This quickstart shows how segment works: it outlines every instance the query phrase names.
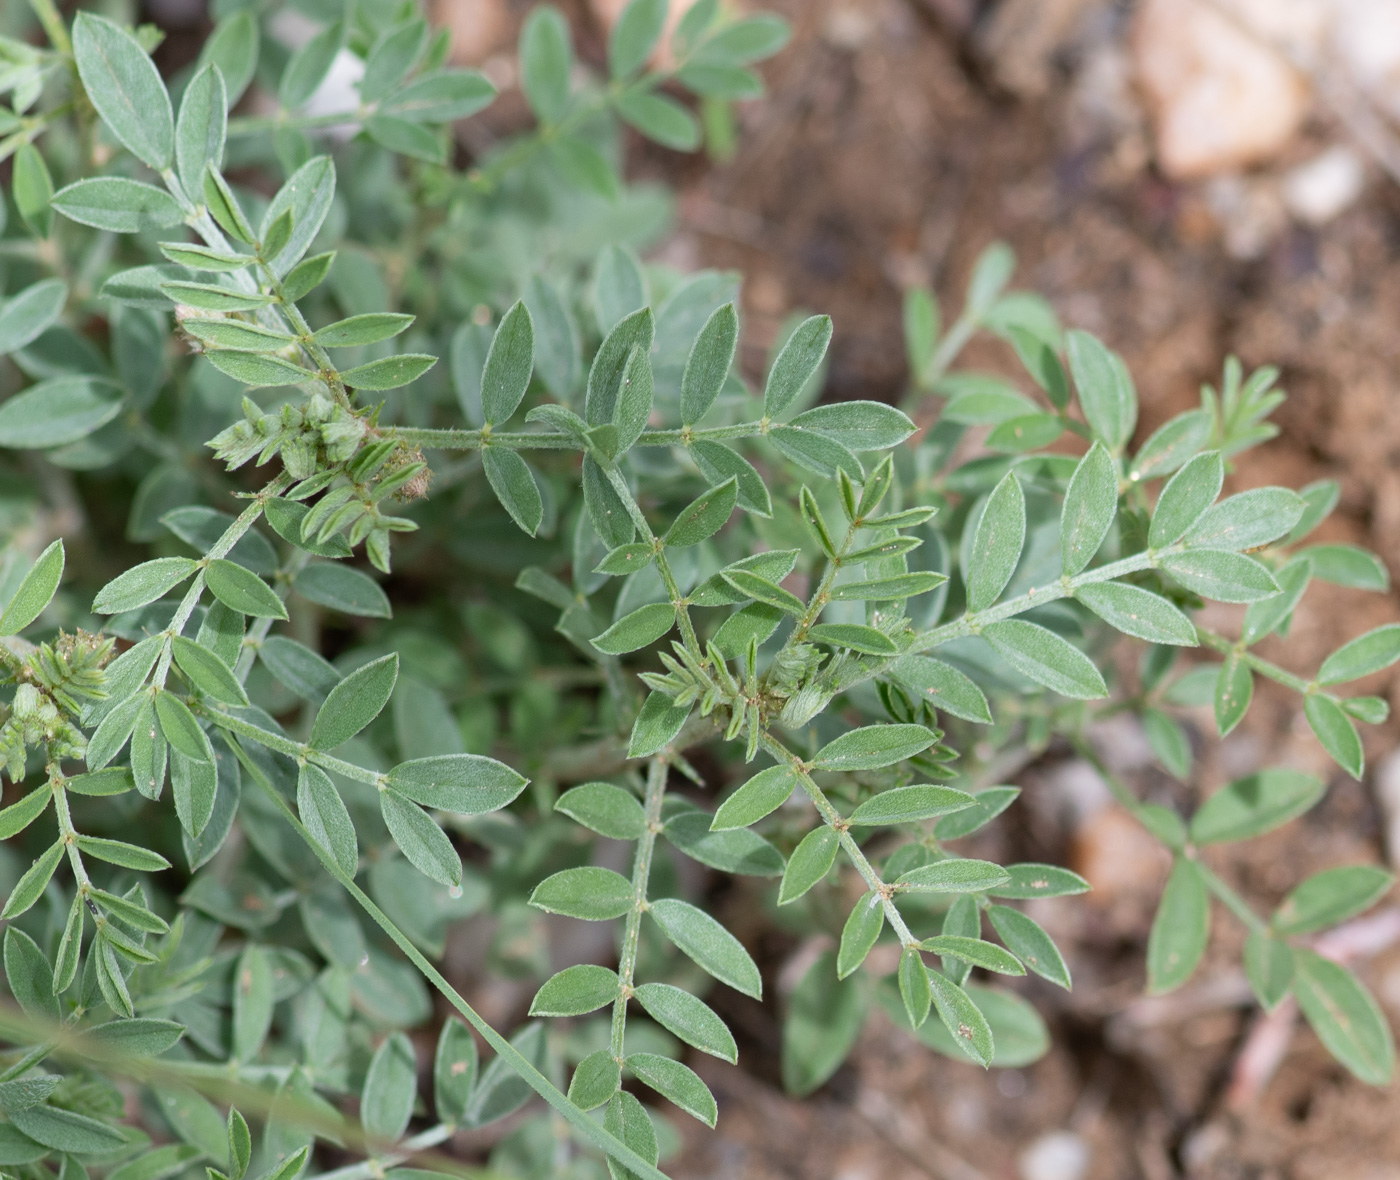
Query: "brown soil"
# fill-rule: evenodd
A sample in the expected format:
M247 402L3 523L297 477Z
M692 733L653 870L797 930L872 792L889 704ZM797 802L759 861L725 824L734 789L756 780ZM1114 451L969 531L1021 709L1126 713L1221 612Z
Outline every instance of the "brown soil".
M744 109L739 154L725 166L707 167L637 147L636 166L681 184L681 228L666 257L745 272L746 333L758 349L794 309L827 310L835 319L830 395L897 400L908 381L900 325L901 290L927 281L953 311L973 259L993 239L1012 243L1021 261L1015 282L1047 295L1067 323L1096 332L1128 359L1142 397L1141 435L1196 402L1201 382L1218 382L1223 357L1280 365L1290 398L1277 417L1284 434L1239 463L1240 484L1339 479L1343 503L1319 537L1370 545L1400 573L1400 413L1391 408L1400 304L1400 192L1377 176L1362 202L1321 230L1287 228L1253 261L1232 260L1198 189L1170 185L1151 169L1141 127L1096 113L1076 70L1096 40L1123 38L1126 7L1079 3L1081 32L1060 56L978 56L978 31L962 31L973 5L944 0L771 0L795 25L794 43L765 69L771 97ZM1046 1132L1073 1129L1092 1149L1091 1180L1256 1177L1269 1180L1384 1180L1400 1176L1400 1088L1378 1091L1350 1079L1303 1030L1260 1100L1242 1112L1227 1109L1225 1088L1256 1013L1232 983L1243 935L1219 913L1209 960L1175 1002L1143 1001L1143 952L1161 867L1111 811L1085 824L1040 825L1056 797L1056 765L1022 775L1039 858L1092 866L1108 884L1090 905L1077 898L1049 915L1077 978L1071 996L1043 984L1024 989L1052 1023L1055 1049L1027 1071L988 1074L932 1055L873 1018L851 1061L811 1100L792 1102L771 1084L774 1062L706 1069L721 1106L719 1131L689 1134L686 1154L669 1165L677 1177L1013 1178L1024 1148ZM1200 791L1269 761L1305 766L1331 777L1329 799L1306 820L1210 859L1216 868L1261 905L1275 901L1305 873L1345 861L1381 859L1381 821L1371 790L1330 767L1302 720L1296 696L1263 692L1243 730L1221 744L1205 715L1196 726ZM1335 645L1397 614L1395 596L1315 591L1300 610L1288 644L1268 653L1296 669L1309 669ZM1358 967L1394 1015L1400 1015L1400 954L1391 952ZM1397 744L1395 724L1366 728L1371 766ZM970 351L967 362L1014 373L996 345ZM1339 133L1321 122L1309 128L1302 156ZM1142 789L1165 789L1154 770L1129 773ZM1008 79L1041 93L1018 97L990 79ZM776 1026L754 1039L752 1052L777 1046Z

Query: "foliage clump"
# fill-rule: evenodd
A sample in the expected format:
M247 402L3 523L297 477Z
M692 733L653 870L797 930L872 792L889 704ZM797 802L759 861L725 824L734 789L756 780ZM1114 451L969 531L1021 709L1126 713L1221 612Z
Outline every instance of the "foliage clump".
M1059 865L998 863L957 851L1018 798L1003 778L1056 742L1096 759L1086 728L1105 709L1135 712L1166 771L1190 779L1192 747L1173 711L1208 702L1223 735L1241 721L1259 675L1298 691L1312 731L1346 772L1364 770L1357 724L1384 720L1385 702L1338 689L1400 659L1400 626L1360 635L1304 676L1256 655L1315 582L1384 588L1371 554L1306 540L1338 500L1335 483L1221 494L1232 457L1272 437L1276 373L1227 363L1221 385L1134 448L1138 398L1121 358L1009 284L1014 259L995 245L977 262L960 315L944 329L931 294L911 292L904 317L913 385L903 408L870 401L818 404L832 321L796 316L755 387L738 370L737 276L642 265L632 247L665 221L666 197L619 177L621 124L677 150L727 142L734 103L762 92L751 66L782 47L784 25L699 0L676 25L660 70L665 0L632 0L612 30L605 78L576 71L568 24L548 5L531 11L520 39L522 88L540 125L458 168L449 128L493 99L485 77L457 68L412 3L299 4L324 19L293 53L265 38L267 13L227 3L195 66L164 80L149 55L160 34L32 0L47 46L0 38L0 154L13 157L0 347L9 356L0 438L23 485L0 580L0 765L14 786L0 815L5 922L0 1162L25 1174L294 1176L350 1154L337 1180L375 1176L408 1159L429 1168L455 1131L505 1119L538 1093L561 1117L523 1120L494 1159L514 1175L652 1175L673 1134L651 1094L712 1126L719 1111L686 1048L735 1062L736 1039L706 997L717 984L760 999L765 979L746 946L683 884L682 860L739 877L792 929L828 940L786 1006L782 1073L793 1092L811 1092L841 1063L873 1007L957 1062L1017 1066L1045 1052L1047 1031L1031 1004L993 979L1031 974L1069 988L1070 965L1019 901L1083 893L1089 883ZM1149 988L1179 987L1200 963L1217 901L1248 928L1243 967L1265 1008L1292 994L1328 1048L1359 1078L1384 1083L1394 1067L1391 1032L1353 974L1309 949L1308 936L1360 913L1391 887L1388 873L1362 865L1312 876L1265 917L1206 866L1200 849L1261 834L1317 804L1325 784L1284 767L1228 784L1189 815L1104 779L1174 860L1146 953ZM529 1016L508 1038L487 1024L438 970L450 922L489 911L497 922L486 970L530 982ZM62 539L27 561L20 541L71 500L92 524L68 583ZM1034 393L953 365L970 338L986 331L1015 351ZM554 963L542 913L616 925L589 962ZM362 73L355 110L304 113L333 63L348 56ZM456 1011L441 1024L427 1103L407 1032L432 1018L432 988ZM1196 616L1207 600L1245 605L1237 636L1206 630ZM279 102L273 117L229 115L254 79ZM1110 655L1124 635L1142 652L1136 673ZM1177 674L1180 647L1209 657Z

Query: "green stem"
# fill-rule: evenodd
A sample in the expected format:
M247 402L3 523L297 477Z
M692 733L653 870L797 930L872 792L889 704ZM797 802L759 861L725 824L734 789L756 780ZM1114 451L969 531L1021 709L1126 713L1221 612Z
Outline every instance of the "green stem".
M67 56L72 54L72 47L67 28L53 0L29 0L30 6L38 20L46 36L55 50Z
M282 112L269 116L251 116L231 118L227 124L226 136L230 139L263 134L281 129L311 130L341 126L361 122L372 111L368 108L358 109L314 115L292 115Z
M870 890L880 897L885 916L903 947L914 946L917 942L895 905L891 887L884 883L851 834L847 823L814 780L806 763L765 731L759 739L767 752L777 760L790 766L798 774L799 781L826 823L837 835L840 845Z
M645 1180L669 1180L664 1174L569 1101L563 1093L521 1053L472 1008L410 940L356 884L310 834L280 794L236 741L233 749L246 773L254 780L286 821L294 828L328 872L409 959L420 972L507 1063L515 1073L566 1120L578 1136Z
M1342 699L1333 694L1318 692L1315 682L1306 680L1271 662L1261 658L1246 648L1242 642L1233 641L1224 636L1198 627L1197 632L1202 644L1224 655L1234 657L1247 666L1265 677L1303 694L1323 695L1336 702Z
M267 748L286 755L300 762L310 762L348 778L377 788L383 785L386 776L327 754L306 743L297 742L210 707L206 702L192 702L190 706L221 729L257 742Z
M611 1031L611 1053L620 1065L623 1061L627 1003L632 996L642 917L648 907L649 876L657 837L662 828L661 811L665 795L669 765L666 755L659 755L653 759L648 772L644 805L645 825L638 843L632 879L633 903L627 918L618 970L620 982L619 994L614 1002Z
M479 450L486 444L514 449L561 450L582 451L583 447L575 437L566 433L546 431L527 431L507 432L484 429L465 430L437 428L391 427L393 434L406 443L428 449L451 450ZM761 419L732 425L704 428L685 427L677 429L647 430L642 432L634 446L687 446L694 441L751 438L766 434L772 425L767 419Z
M276 477L257 494L253 501L225 531L206 554L188 590L165 633L165 640L153 677L153 684L164 688L173 655L173 637L181 633L201 598L205 587L205 568L210 561L224 558L262 514L267 499L275 496L292 481L285 471Z
M644 541L653 548L658 569L676 614L685 644L702 664L707 661L688 612L688 604L680 590L666 556L664 545L658 541L625 480L615 464L600 465L611 485L623 501Z
M1258 916L1244 899L1201 860L1192 846L1188 846L1184 852L1194 861L1208 890L1252 932L1264 932L1267 928L1266 922ZM1118 802L1141 823L1141 804L1123 781L1111 771L1090 742L1081 733L1070 737L1071 744L1078 754L1090 763ZM1144 823L1144 827L1151 835L1153 830ZM1174 856L1178 850L1172 849Z

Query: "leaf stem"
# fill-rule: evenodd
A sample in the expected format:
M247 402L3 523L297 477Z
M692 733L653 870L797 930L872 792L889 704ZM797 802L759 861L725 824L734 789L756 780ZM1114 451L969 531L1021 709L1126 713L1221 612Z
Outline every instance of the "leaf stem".
M516 449L566 450L582 451L584 447L573 435L552 431L523 431L509 432L479 429L464 430L441 428L393 427L388 429L404 442L427 449L478 451L486 444ZM633 446L688 446L695 441L732 439L758 437L767 433L772 424L763 419L707 428L684 427L676 429L644 430Z
M766 751L776 759L789 765L796 773L803 788L828 826L836 832L840 845L870 890L880 897L885 916L897 936L902 947L914 946L917 942L895 905L891 887L884 883L864 853L850 833L849 826L839 812L812 778L807 764L765 730L759 738Z
M637 847L632 879L633 903L627 917L618 969L620 984L619 994L614 1002L611 1027L611 1053L620 1065L623 1060L627 1004L633 990L642 916L647 909L649 877L657 836L662 829L661 811L665 796L669 764L668 758L663 754L654 757L648 770L644 805L645 825Z

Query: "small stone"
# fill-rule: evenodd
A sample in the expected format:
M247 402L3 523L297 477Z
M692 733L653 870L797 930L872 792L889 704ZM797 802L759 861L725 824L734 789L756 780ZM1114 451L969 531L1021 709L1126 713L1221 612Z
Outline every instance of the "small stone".
M1145 0L1135 29L1134 52L1138 74L1154 112L1157 160L1163 171L1174 179L1194 179L1237 169L1271 158L1291 140L1307 111L1309 94L1303 80L1283 56L1206 0Z
M1290 212L1300 220L1312 225L1322 225L1338 216L1357 201L1365 186L1365 165L1360 155L1350 147L1338 144L1288 172L1283 181L1283 199Z
M1041 1136L1022 1152L1018 1160L1018 1170L1021 1180L1080 1180L1087 1174L1092 1155L1087 1144L1079 1135L1069 1131L1056 1131Z

